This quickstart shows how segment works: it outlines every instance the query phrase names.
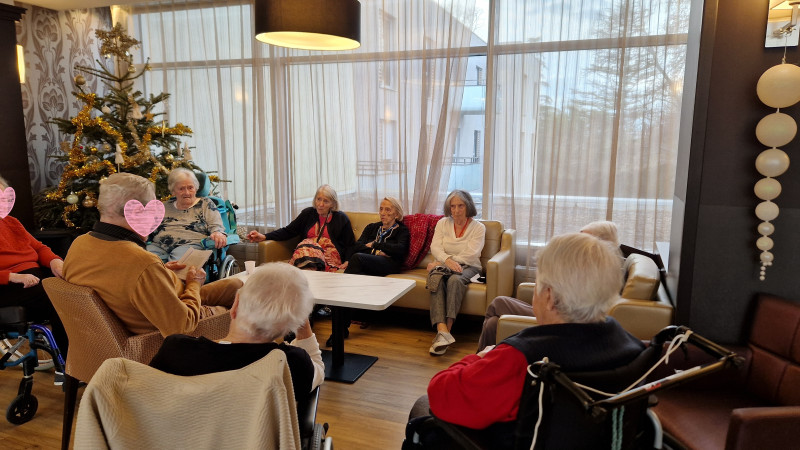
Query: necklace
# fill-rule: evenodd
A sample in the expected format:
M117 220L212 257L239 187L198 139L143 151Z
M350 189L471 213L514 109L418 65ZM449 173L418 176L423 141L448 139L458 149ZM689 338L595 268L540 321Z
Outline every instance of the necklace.
M457 227L454 221L454 232L456 236L456 238L461 238L464 234L465 231L469 224L470 220L469 216L465 223L460 232L458 231Z

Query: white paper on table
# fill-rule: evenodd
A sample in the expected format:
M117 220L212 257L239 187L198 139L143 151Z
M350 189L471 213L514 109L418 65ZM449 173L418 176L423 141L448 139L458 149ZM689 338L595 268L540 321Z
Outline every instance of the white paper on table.
M185 280L187 275L188 269L191 266L202 268L208 260L213 250L200 250L191 248L176 262L187 266L182 269L174 271L177 276L182 280Z

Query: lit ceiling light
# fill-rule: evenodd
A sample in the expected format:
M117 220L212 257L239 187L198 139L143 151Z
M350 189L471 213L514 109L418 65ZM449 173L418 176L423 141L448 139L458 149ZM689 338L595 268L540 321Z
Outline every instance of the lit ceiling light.
M351 50L360 47L360 2L356 0L255 0L254 11L256 39L269 44L286 47L310 50Z

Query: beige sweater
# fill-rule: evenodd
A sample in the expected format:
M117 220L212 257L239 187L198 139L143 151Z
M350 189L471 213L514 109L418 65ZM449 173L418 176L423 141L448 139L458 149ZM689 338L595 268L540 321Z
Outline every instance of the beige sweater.
M192 449L300 449L299 428L290 372L283 352L273 351L263 358L239 370L186 377L168 374L142 364L122 358L114 358L105 361L89 383L80 403L75 436L75 448L105 449L110 448L133 449L179 448Z

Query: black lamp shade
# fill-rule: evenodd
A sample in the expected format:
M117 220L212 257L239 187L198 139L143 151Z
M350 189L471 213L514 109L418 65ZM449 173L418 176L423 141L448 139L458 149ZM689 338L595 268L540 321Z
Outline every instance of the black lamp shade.
M286 47L313 50L348 50L360 47L360 2L356 0L255 0L254 9L255 29L256 39L266 43Z

